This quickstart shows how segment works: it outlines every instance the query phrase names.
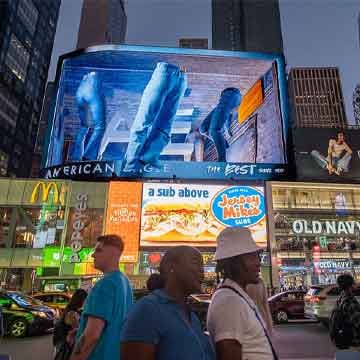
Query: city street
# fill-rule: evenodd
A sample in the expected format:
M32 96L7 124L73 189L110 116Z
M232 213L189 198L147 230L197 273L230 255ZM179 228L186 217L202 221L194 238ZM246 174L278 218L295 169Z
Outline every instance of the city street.
M308 323L290 323L292 324L276 326L274 338L276 347L279 353L280 359L284 360L291 359L307 359L328 360L333 359L335 350L330 342L327 331L320 324ZM44 335L17 340L9 339L3 340L0 344L0 353L8 353L12 355L12 360L23 360L31 357L30 354L36 355L36 360L48 360L52 359L52 352L51 335Z

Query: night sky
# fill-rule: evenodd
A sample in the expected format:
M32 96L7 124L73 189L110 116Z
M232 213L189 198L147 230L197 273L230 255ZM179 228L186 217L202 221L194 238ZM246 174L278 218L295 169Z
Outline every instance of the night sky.
M281 19L283 32L284 48L288 69L294 66L336 66L340 68L347 115L349 123L353 123L352 100L352 93L356 84L360 82L360 59L359 26L358 20L360 9L360 0L280 0ZM126 0L128 20L127 43L145 45L177 46L179 37L207 37L211 46L211 0ZM82 0L62 0L60 13L51 66L49 72L49 81L54 78L57 58L61 54L74 50L76 44L81 12Z

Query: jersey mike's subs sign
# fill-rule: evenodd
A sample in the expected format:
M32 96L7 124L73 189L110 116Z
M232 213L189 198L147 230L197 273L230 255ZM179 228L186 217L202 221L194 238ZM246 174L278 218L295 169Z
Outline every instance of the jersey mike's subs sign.
M266 246L266 217L263 191L262 187L212 185L186 184L155 184L145 183L143 189L142 215L141 230L141 246L173 246L181 244L206 247L216 245L216 238L220 231L226 227L233 226L248 227L252 232L255 240L261 246Z

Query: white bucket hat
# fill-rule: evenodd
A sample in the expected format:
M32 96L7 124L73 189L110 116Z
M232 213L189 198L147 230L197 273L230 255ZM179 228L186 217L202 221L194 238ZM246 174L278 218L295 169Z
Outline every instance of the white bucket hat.
M215 260L219 260L228 258L233 257L239 255L251 253L260 251L263 249L256 245L256 244L249 229L248 228L234 227L228 227L221 231L217 237L217 247L215 255Z

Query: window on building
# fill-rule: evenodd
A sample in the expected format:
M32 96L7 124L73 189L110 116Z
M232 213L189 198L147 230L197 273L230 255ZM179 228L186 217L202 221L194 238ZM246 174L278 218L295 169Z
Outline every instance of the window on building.
M0 247L31 248L42 248L48 245L60 246L61 240L61 236L64 226L64 209L59 206L44 203L42 207L28 207L18 206L0 207Z
M37 22L39 15L39 13L37 9L34 5L32 1L33 0L20 0L19 3L18 7L17 14L27 29L30 33L32 35L35 33Z
M7 171L9 159L9 155L6 153L0 150L0 176L5 176L7 175ZM1 228L0 230L0 239L1 237ZM1 245L1 238L0 240L0 247Z
M24 82L26 77L27 69L29 62L30 55L18 38L13 34L11 38L10 42L5 61L6 64L11 70L20 80Z

